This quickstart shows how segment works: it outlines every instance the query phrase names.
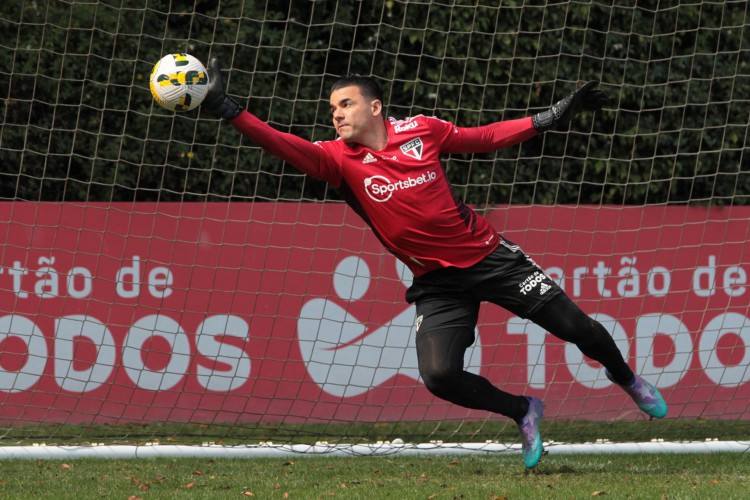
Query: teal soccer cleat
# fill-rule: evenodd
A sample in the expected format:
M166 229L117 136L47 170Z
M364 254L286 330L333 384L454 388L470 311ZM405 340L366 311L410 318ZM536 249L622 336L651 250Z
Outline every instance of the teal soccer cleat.
M539 430L539 424L542 418L544 405L538 398L530 397L526 397L529 401L529 408L526 415L517 423L523 440L522 449L525 468L530 469L536 467L543 453L543 445Z
M657 388L638 375L635 375L633 381L628 385L619 384L613 379L608 371L605 371L607 378L614 383L619 386L630 396L640 409L650 416L656 418L662 418L666 416L668 411L668 407L664 399Z

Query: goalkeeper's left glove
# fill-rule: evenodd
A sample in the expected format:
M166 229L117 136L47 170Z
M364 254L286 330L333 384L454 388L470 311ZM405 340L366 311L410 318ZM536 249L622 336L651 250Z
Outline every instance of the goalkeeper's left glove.
M593 89L600 82L596 81L589 81L555 104L551 106L549 110L536 114L532 116L532 122L534 129L540 132L544 132L553 129L559 128L568 124L573 116L581 111L598 111L606 102L606 94L600 90Z
M243 109L239 102L225 93L220 65L217 58L211 58L209 62L209 83L207 93L201 106L213 112L225 120L230 120L238 116Z

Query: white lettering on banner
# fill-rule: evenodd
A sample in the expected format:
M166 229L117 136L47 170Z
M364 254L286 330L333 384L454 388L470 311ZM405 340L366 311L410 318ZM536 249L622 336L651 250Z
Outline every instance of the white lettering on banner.
M108 380L114 369L116 361L116 351L114 339L108 328L102 323L96 319L81 315L73 315L55 320L55 349L54 370L56 382L61 389L76 393L83 393L96 390ZM96 358L89 368L79 370L75 368L75 341L86 338L96 348Z
M750 380L750 323L750 319L743 315L736 313L727 313L718 316L710 321L706 326L699 342L698 352L701 363L707 376L718 385L726 387L736 387ZM727 335L735 335L744 345L744 356L740 362L730 367L726 366L719 357L717 348L721 339Z
M38 268L34 270L23 266L21 261L16 260L7 268L0 267L0 276L4 275L6 270L11 282L9 287L4 287L0 282L0 289L6 289L13 292L20 299L26 299L32 296L29 291L33 290L34 296L43 299L57 298L67 296L77 299L86 299L92 296L94 279L92 272L85 267L75 266L66 273L59 271L52 267L55 263L55 256L42 256L38 258ZM153 267L146 272L139 256L135 255L130 262L117 270L108 280L116 282L116 295L122 298L136 298L142 294L142 284L151 297L162 299L170 297L173 293L174 275L168 267L161 266Z
M419 380L415 349L414 308L410 307L366 337L358 338L366 332L366 326L334 301L320 298L311 300L304 305L297 324L300 349L310 377L325 391L337 397L350 397L362 394L399 374ZM711 319L698 337L698 346L681 320L673 315L648 314L637 318L634 345L635 370L650 378L660 388L676 387L692 364L694 353L698 354L700 368L719 387L734 388L750 382L750 318L738 313L723 313ZM71 393L85 393L97 390L110 380L115 365L117 346L105 325L91 316L75 315L61 318L55 322L54 359L49 359L45 336L33 321L17 314L0 317L0 344L12 337L23 343L24 351L17 355L26 358L21 366L0 366L0 392L12 393L25 392L39 381L50 361L54 364L54 380L60 388ZM191 353L187 335L173 319L156 316L144 317L133 325L122 348L124 368L137 387L153 391L167 390L182 382L188 374ZM209 368L200 362L197 371L198 381L206 390L229 392L237 389L250 379L251 357L240 348L221 342L220 337L249 338L249 328L243 319L231 314L208 317L198 329L197 353L213 365L217 363L228 364L230 369ZM553 374L546 374L546 331L532 323L512 316L507 323L507 335L525 335L527 382L534 389L545 389ZM576 382L593 390L610 386L601 368L588 365L579 350L571 344L565 344L565 364ZM140 353L153 337L160 337L169 347L170 362L162 369L149 368ZM630 340L620 322L604 314L593 314L609 330L626 359L631 359ZM85 338L97 347L96 358L88 369L74 368L73 345L79 336ZM654 345L657 337L664 337L672 343L672 355L665 366L654 364ZM742 359L729 361L720 357L719 343L726 338L741 344ZM468 371L480 373L483 346L477 336L477 342L466 352Z
M604 261L597 261L593 268L582 266L573 268L571 274L572 288L569 293L574 297L587 296L592 293L599 297L608 298L616 295L623 298L644 296L665 297L668 293L673 282L670 270L662 266L656 266L644 272L637 269L637 257L622 257L620 261L621 267L614 272ZM6 285L0 284L0 288L12 291L18 299L26 299L33 296L46 299L68 296L77 299L89 299L94 292L94 275L87 267L75 266L66 273L54 269L55 256L42 256L37 259L38 269L25 268L20 261L14 260L10 266L0 268L0 280L6 275L10 282ZM116 293L119 298L134 299L146 293L153 298L164 299L172 295L175 278L169 267L159 266L146 269L146 264L136 255L110 277L103 276L107 281L114 280ZM729 298L742 297L747 292L748 272L744 267L733 265L720 269L715 255L708 255L707 266L698 266L692 273L692 292L699 297L710 297L721 291ZM434 171L393 183L384 176L373 176L365 180L365 187L371 198L379 202L386 202L397 190L408 189L434 180L438 177ZM566 289L565 273L559 266L552 266L544 271L562 287ZM587 276L595 277L595 290L585 289Z
M43 332L33 320L17 314L0 316L0 343L13 342L13 348L4 352L0 370L0 392L13 393L27 391L47 373L64 392L83 394L101 389L117 373L124 372L138 389L163 392L177 386L193 373L198 384L209 391L226 392L236 391L251 378L251 356L231 340L250 338L248 322L238 316L222 314L206 317L191 337L174 318L159 314L139 318L117 342L108 326L90 315L72 315L55 318L53 332ZM413 306L402 310L369 330L368 323L349 311L349 304L362 299L375 280L363 258L348 255L338 263L332 279L336 297L314 298L303 304L297 320L297 336L302 357L311 379L327 392L339 398L360 395L398 375L418 380ZM702 322L702 331L691 332L679 317L669 314L646 314L629 318L635 321L635 332L627 332L612 316L593 314L611 332L619 348L637 371L651 378L661 388L676 387L695 364L719 387L736 387L750 382L750 319L741 313L726 311ZM64 275L54 271L54 258L40 257L38 270L25 269L17 259L4 275L19 286L7 291L20 299L22 290L34 290L39 299L76 294L88 297L95 280L85 267L77 266ZM655 267L646 273L638 272L636 258L621 258L622 267L604 278L620 280L612 286L602 283L600 289L627 296L637 292L642 299L646 291L664 294L672 278L667 268ZM552 373L546 373L546 334L541 328L515 317L506 322L508 335L525 335L527 362L526 380L530 387L541 390L551 383ZM720 267L715 256L708 256L708 266L700 266L690 275L696 291L736 297L745 293L746 271L740 266ZM147 277L153 291L144 285L140 292L159 295L172 285L167 268L148 268L137 256L115 273L124 278L122 292L132 294L137 276ZM600 367L589 366L575 346L565 345L565 363L575 381L593 390L609 386ZM466 362L471 372L480 373L483 345L479 336L467 353ZM75 343L82 340L92 346L93 355L83 363L76 363ZM393 258L403 287L408 287L413 280L403 264ZM548 275L563 285L565 273L561 267L548 268ZM669 355L658 357L654 354L657 343L670 343ZM721 346L733 341L737 355L727 359ZM149 357L148 350L160 343L165 351ZM604 269L607 265L602 261L595 268ZM524 286L537 279L531 275ZM121 354L122 366L116 364Z
M612 292L605 287L605 279L610 272L611 272L611 268L605 266L603 261L598 261L597 266L593 269L593 273L597 278L597 289L600 297L604 297L607 298L612 296Z
M692 362L695 347L690 333L680 319L670 315L648 314L637 318L635 337L635 371L648 377L660 388L668 388L677 385L688 370ZM750 363L750 318L737 313L725 313L717 316L708 323L699 337L698 353L701 367L709 378L720 387L735 388L750 381L750 372L747 368ZM531 388L544 389L549 381L544 372L546 366L545 349L546 332L540 327L526 320L511 317L507 324L507 334L512 335L526 335L527 357L527 382ZM568 369L576 382L593 389L607 388L611 383L604 374L604 368L587 365L582 353L572 343L565 343L565 361ZM630 358L630 340L625 330L617 320L605 314L592 314L591 317L597 320L609 331L626 360ZM727 363L719 358L717 345L725 335L733 335L743 343L743 359L736 363ZM666 365L658 367L654 364L654 340L660 335L671 341L673 355Z
M116 289L119 296L125 298L134 298L140 296L141 276L141 262L140 257L136 255L132 259L133 265L123 267L117 272L116 279ZM173 291L169 287L173 282L173 277L168 268L162 267L157 267L149 271L147 283L149 292L154 298L166 298L170 296Z
M129 330L124 343L122 361L126 372L132 381L140 388L156 391L171 389L181 381L187 371L190 361L190 347L188 339L185 333L177 322L169 317L161 315L151 315L140 319ZM152 369L148 367L142 356L142 352L150 353L151 349L144 349L146 343L157 337L164 340L169 344L169 361L163 369Z
M632 258L624 257L620 260L623 267L618 271L617 275L623 278L617 282L617 290L620 297L636 297L640 295L640 286L639 271L634 267L637 259L634 257Z
M711 296L715 294L716 262L716 257L712 255L708 257L708 266L703 266L696 268L693 274L693 289L696 295L703 297Z
M12 338L22 343L23 351L11 355L26 359L21 366L8 367L0 364L0 392L14 393L25 391L38 382L44 373L48 362L52 361L55 382L61 389L73 393L87 393L97 390L110 380L116 366L117 350L122 349L123 368L136 386L145 390L158 391L171 389L184 380L188 374L192 354L188 336L176 321L163 315L146 316L137 321L129 330L122 346L118 346L108 328L97 319L86 315L70 315L55 320L54 358L50 360L44 334L32 320L20 315L0 316L0 344ZM206 360L198 362L196 377L199 384L210 391L232 391L250 380L251 358L241 348L222 342L224 337L249 339L249 327L242 318L231 315L216 315L207 317L197 329L196 352ZM81 339L90 342L96 350L95 359L89 368L79 369L75 368L75 342ZM157 353L161 358L170 358L163 368L150 368L147 344L157 338L169 347ZM216 364L229 365L227 370ZM141 356L146 352L146 360Z
M57 271L51 267L55 262L55 258L40 257L38 261L39 267L35 274L36 278L40 278L35 284L35 294L42 298L48 298L57 297L59 294L59 277Z
M622 257L620 261L621 267L615 272L602 261L597 261L595 267L591 268L585 266L575 267L572 271L572 285L571 296L580 297L584 295L585 278L589 273L595 277L596 295L605 298L614 297L613 291L607 284L616 278L615 288L617 296L625 298L642 296L644 288L649 296L662 297L667 295L673 282L670 270L662 266L656 266L643 273L636 267L637 257ZM708 266L697 266L692 274L692 292L699 297L711 297L720 289L728 297L740 297L746 293L748 281L748 272L742 266L728 266L719 273L716 255L708 255ZM553 267L545 271L564 289L564 280L559 272L554 272L560 267Z
M715 255L708 256L708 266L701 266L696 268L693 274L693 289L696 295L703 297L713 296L716 292L717 285L716 281L717 275L717 260ZM726 268L722 274L722 282L718 284L728 297L740 297L746 292L747 274L743 268L736 266L731 266Z
M366 336L366 325L334 301L322 298L311 299L303 305L297 325L300 350L309 375L322 390L337 397L352 397L365 393L399 374L419 381L416 352L414 348L416 332L414 325L415 307L411 306L385 324ZM342 301L357 300L363 296L370 283L369 268L359 257L348 257L338 264L334 274L335 291ZM473 373L479 373L481 364L481 343L477 333L476 341L465 353L467 370ZM396 270L404 283L410 283L412 278L402 268ZM358 283L356 288L345 286L350 282ZM336 286L337 280L344 285Z
M251 368L251 360L244 350L236 346L221 341L223 336L244 339L249 339L249 326L242 318L231 315L216 315L208 318L198 327L196 345L198 353L216 362L228 365L230 369L221 371L198 365L197 370L197 379L200 385L208 390L220 392L226 392L234 390L244 384L250 378Z
M67 279L67 287L68 293L71 297L81 299L91 296L93 279L91 273L88 269L79 266L71 269ZM80 282L81 288L77 288L77 282Z
M508 319L506 326L508 335L526 335L527 383L532 388L541 389L545 388L547 383L546 370L546 358L545 343L546 331L537 325L526 320L516 317L512 317Z
M0 317L0 343L6 342L11 336L23 342L26 349L26 362L16 370L7 370L0 366L0 391L12 393L25 391L35 384L40 378L44 372L47 361L47 346L44 335L34 322L22 316L16 314Z
M657 379L660 387L665 388L675 386L685 372L691 365L693 357L693 344L689 330L680 319L672 315L652 314L647 314L637 318L635 337L636 361L636 372L650 379ZM656 366L654 362L655 342L657 337L667 338L671 342L673 355L670 361L663 367Z
M28 274L28 269L24 268L21 268L21 263L18 261L14 261L12 267L7 270L12 277L13 281L13 290L19 298L28 298L28 293L22 290L21 287L22 277Z

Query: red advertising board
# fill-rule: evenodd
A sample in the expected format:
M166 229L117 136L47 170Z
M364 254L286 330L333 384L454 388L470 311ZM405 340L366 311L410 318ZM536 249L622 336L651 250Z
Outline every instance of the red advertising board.
M129 421L385 421L484 417L486 413L468 411L433 398L419 382L414 347L414 310L403 298L411 277L382 247L357 216L341 204L267 203L243 204L90 204L2 203L0 211L0 421L14 423L41 421L77 423ZM521 246L583 309L606 325L633 367L659 386L670 405L670 417L750 418L750 293L748 289L750 208L622 207L513 207L490 211L486 215L505 236ZM544 397L549 418L611 418L633 409L624 396L607 381L600 367L583 358L577 350L495 306L483 306L475 345L466 354L467 367L508 391Z

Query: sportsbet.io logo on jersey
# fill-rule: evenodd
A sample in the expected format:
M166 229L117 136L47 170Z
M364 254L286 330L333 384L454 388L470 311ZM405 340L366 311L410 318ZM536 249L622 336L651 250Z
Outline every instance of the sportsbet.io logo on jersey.
M403 180L392 182L384 176L380 175L375 175L364 179L364 184L365 190L369 197L375 201L380 202L385 202L389 200L395 192L419 186L437 179L437 175L435 171L429 171L417 177L410 176Z

